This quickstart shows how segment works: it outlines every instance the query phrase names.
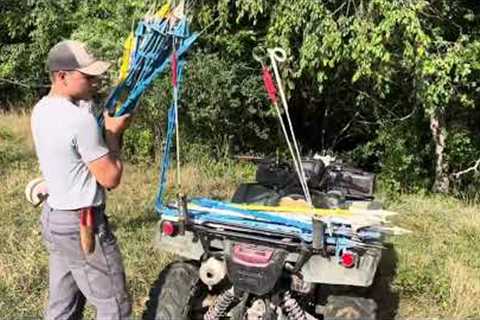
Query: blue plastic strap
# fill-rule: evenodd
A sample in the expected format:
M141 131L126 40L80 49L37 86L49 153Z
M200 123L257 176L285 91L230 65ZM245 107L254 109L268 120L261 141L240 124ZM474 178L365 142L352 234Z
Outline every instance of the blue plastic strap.
M163 151L161 169L159 177L159 181L158 190L156 197L155 208L161 208L164 206L163 203L164 194L165 192L169 166L170 162L170 150L175 130L175 115L174 104L172 103L168 111L168 124L167 129L166 140Z
M159 74L163 72L170 63L169 59L165 59L161 65L150 75L144 80L140 83L137 83L136 87L133 90L129 95L127 99L116 113L115 115L118 116L128 113L133 109L141 95L151 84L153 80L157 78ZM195 34L188 38L183 41L181 45L176 51L179 57L183 56L190 47L199 36Z
M155 205L157 213L161 211L157 208L163 208L164 206L163 202L167 179L168 175L168 171L170 163L170 151L173 140L176 125L175 118L175 101L173 101L169 109L168 114L168 122L167 129L166 140L163 152L162 159L161 171L159 176L159 180L158 191L156 197ZM183 78L183 72L185 64L185 60L181 58L177 65L177 91L180 92L180 90ZM176 98L178 103L179 96L177 94Z

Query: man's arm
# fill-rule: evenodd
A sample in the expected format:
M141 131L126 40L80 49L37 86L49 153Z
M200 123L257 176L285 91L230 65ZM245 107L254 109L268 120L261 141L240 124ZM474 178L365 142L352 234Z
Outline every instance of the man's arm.
M130 120L130 116L126 115L121 117L114 118L105 114L105 141L109 150L109 153L89 163L88 167L91 173L92 173L99 184L108 189L112 189L118 186L120 182L123 170L123 164L120 158L121 146L121 136L124 130L128 127Z

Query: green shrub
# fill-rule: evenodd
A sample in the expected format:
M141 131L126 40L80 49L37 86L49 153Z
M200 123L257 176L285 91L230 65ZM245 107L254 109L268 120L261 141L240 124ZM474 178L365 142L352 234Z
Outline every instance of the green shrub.
M378 180L378 184L379 188L391 196L400 192L418 192L422 190L428 190L432 182L432 177L433 149L430 143L429 133L425 123L420 123L415 126L407 123L399 123L401 124L385 126L378 130L376 138L369 142L354 149L352 153L352 158L364 166L370 167L374 171L379 173Z
M154 157L154 137L152 133L148 129L136 126L133 127L126 131L123 137L123 144L124 142L123 152L124 156L132 162L134 163L141 162L147 162L151 161Z

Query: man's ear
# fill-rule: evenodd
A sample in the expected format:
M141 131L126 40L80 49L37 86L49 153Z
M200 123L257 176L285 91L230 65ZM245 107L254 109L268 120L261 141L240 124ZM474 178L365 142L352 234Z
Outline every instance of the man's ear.
M66 77L66 72L64 71L55 71L51 73L51 78L52 82L60 81L64 81Z
M64 82L62 83L66 86L68 85L67 76L66 78L67 72L65 71L58 71L57 77L58 75L58 80Z

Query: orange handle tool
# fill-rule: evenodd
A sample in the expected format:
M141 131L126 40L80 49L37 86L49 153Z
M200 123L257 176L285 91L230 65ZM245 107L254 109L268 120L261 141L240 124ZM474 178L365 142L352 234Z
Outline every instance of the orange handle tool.
M83 251L86 255L93 253L95 249L94 220L94 212L92 206L87 208L82 208L80 211L80 238L81 246Z

